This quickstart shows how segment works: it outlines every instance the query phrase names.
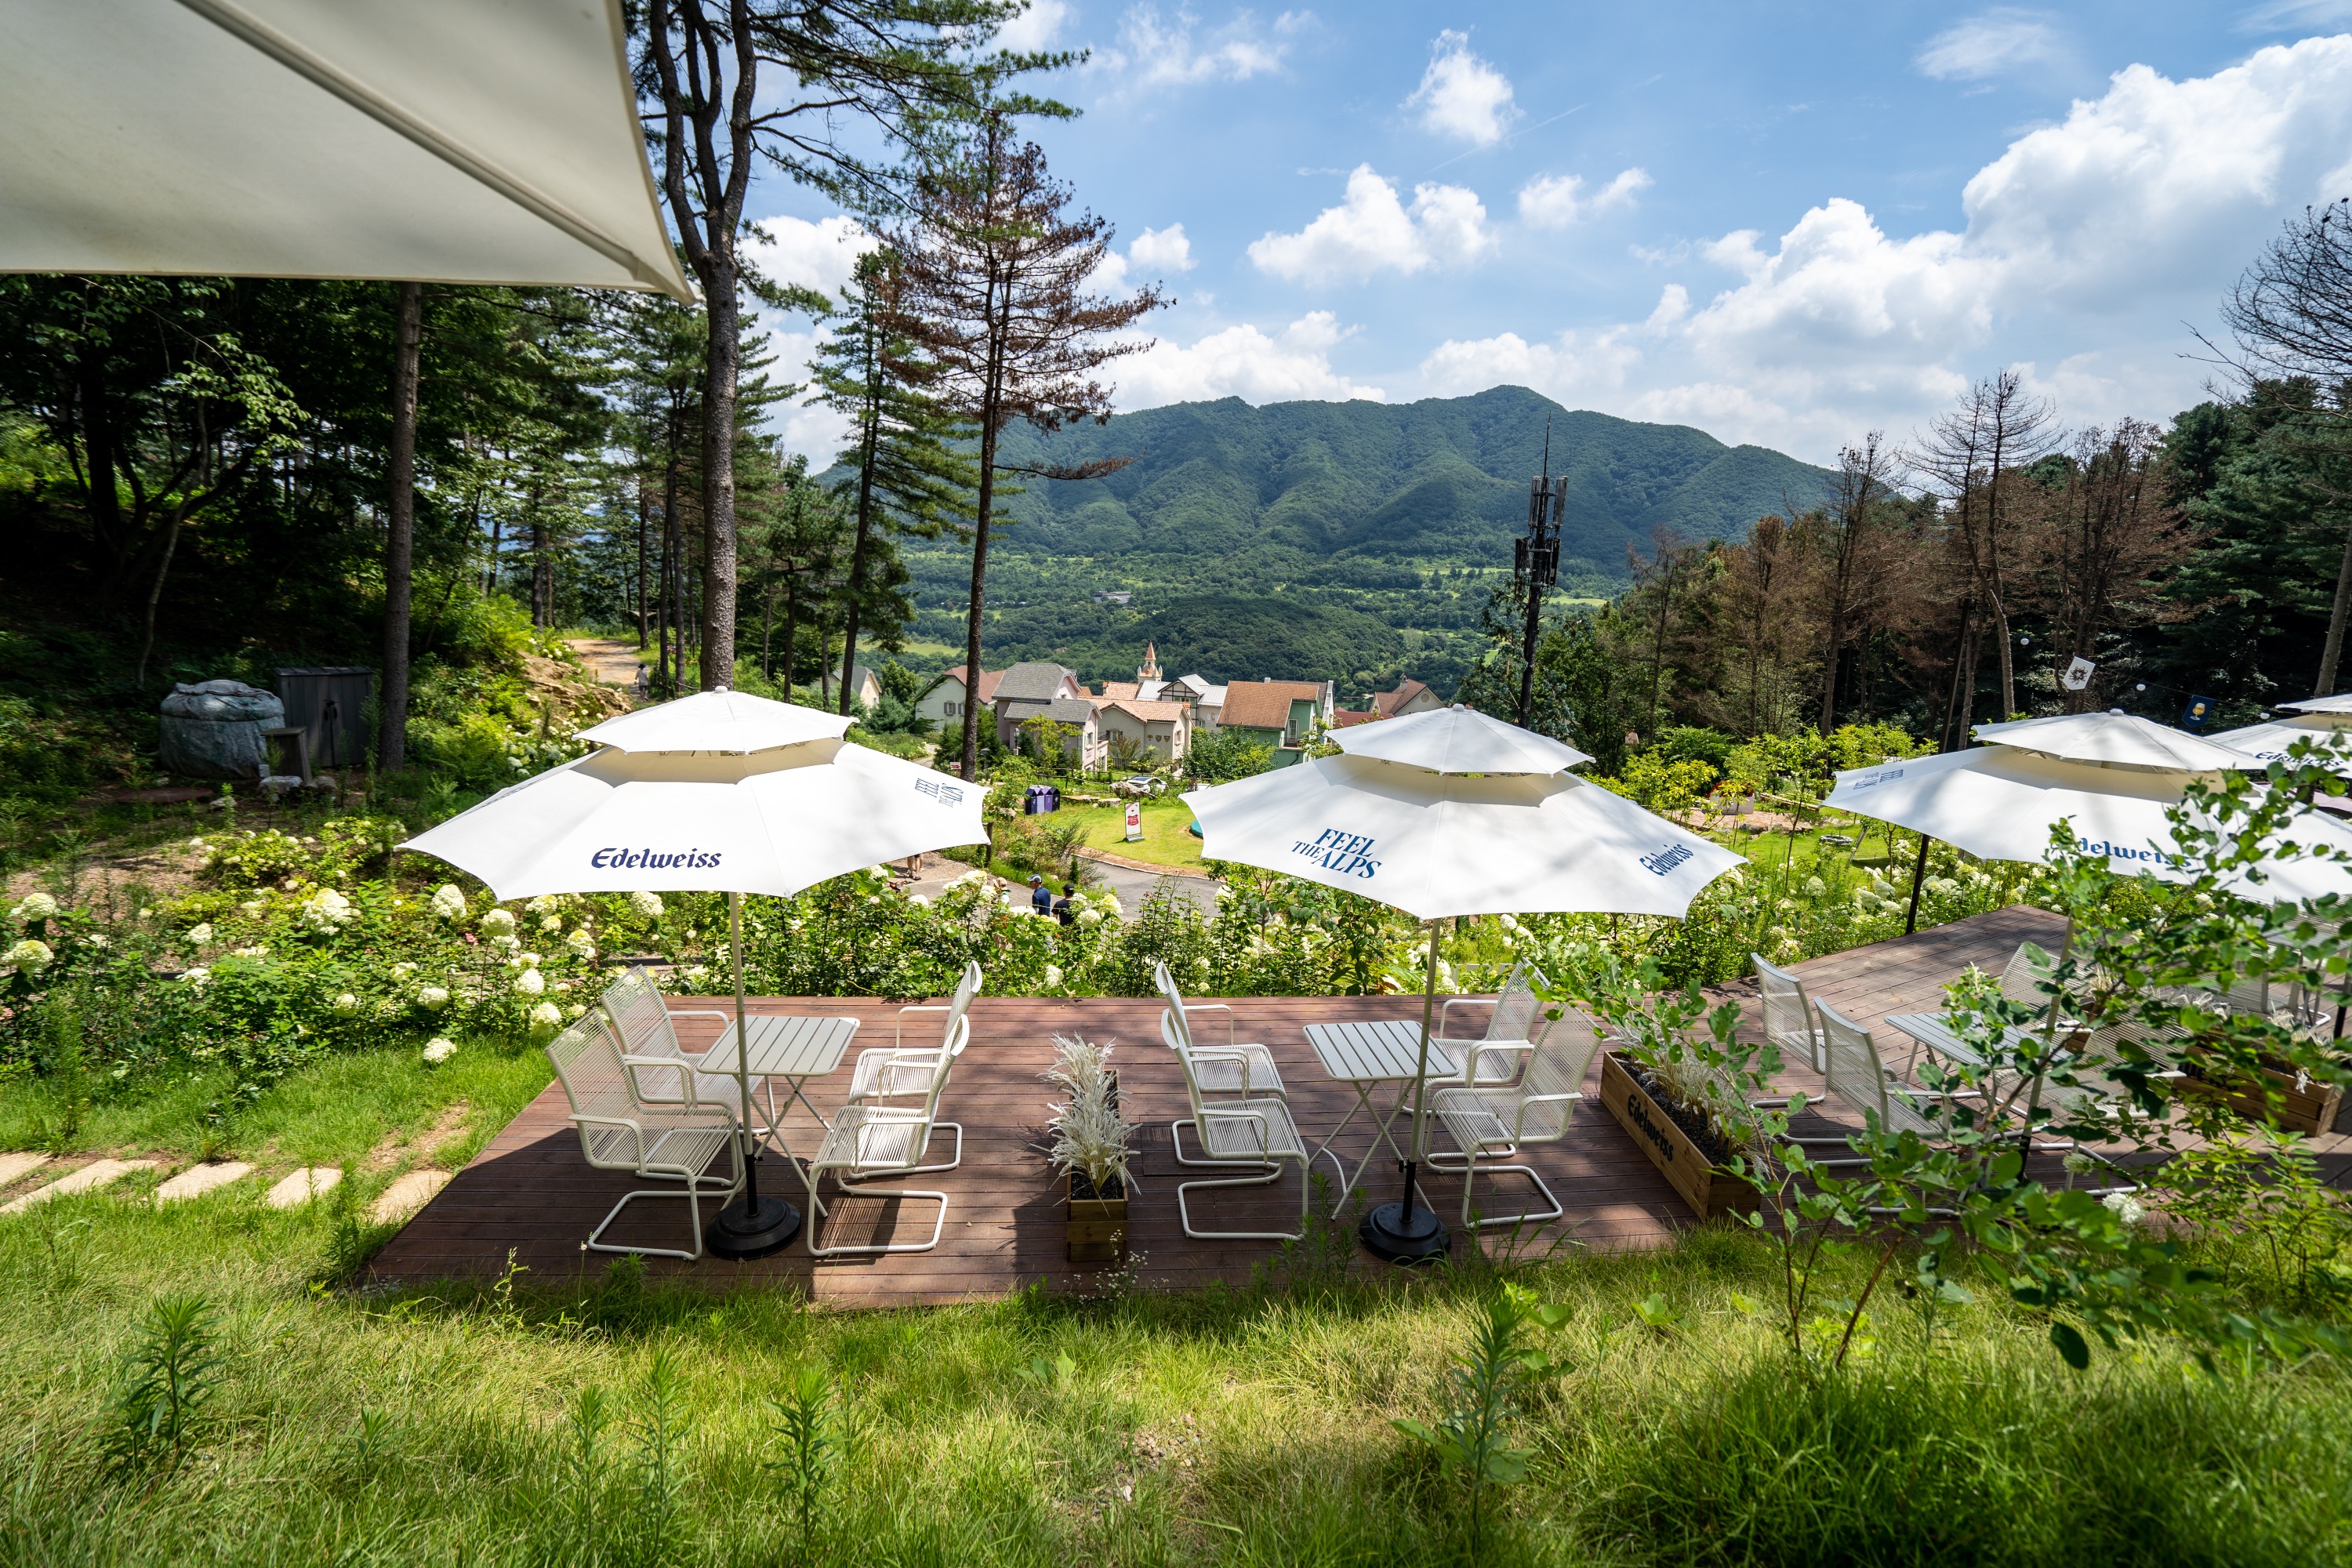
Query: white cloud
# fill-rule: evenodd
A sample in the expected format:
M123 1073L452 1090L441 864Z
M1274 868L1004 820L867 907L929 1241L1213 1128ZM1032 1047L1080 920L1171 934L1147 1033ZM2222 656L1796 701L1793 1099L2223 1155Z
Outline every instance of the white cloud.
M1914 61L1921 72L1939 79L1982 80L2024 66L2063 63L2068 51L2059 32L2046 14L2001 5L1965 20L1931 38Z
M2239 31L2255 33L2336 26L2352 20L2352 0L2273 0L2244 14L2236 24Z
M1262 28L1251 11L1237 11L1229 22L1197 37L1198 16L1181 8L1169 20L1152 5L1139 5L1125 14L1116 46L1096 49L1088 61L1088 68L1124 78L1128 84L1139 89L1182 87L1220 80L1241 80L1281 70L1293 36L1312 19L1306 12L1284 12L1269 29Z
M1070 14L1068 0L1028 0L1027 8L999 29L993 41L998 47L1023 52L1044 50L1053 47Z
M1366 277L1386 268L1411 275L1436 266L1463 264L1475 258L1495 242L1486 225L1486 211L1474 192L1463 187L1432 184L1417 184L1410 211L1402 205L1395 186L1365 163L1349 174L1343 205L1328 208L1297 234L1268 233L1247 247L1251 260L1263 271L1283 278L1311 282Z
M1423 361L1421 378L1433 388L1462 391L1513 379L1637 417L1691 420L1728 439L1761 440L1824 458L1863 427L1903 428L1940 408L1969 378L2014 359L2077 420L2161 415L2200 395L2201 369L2151 335L2147 322L2206 316L2281 217L2352 188L2352 37L2269 47L2210 76L2174 81L2142 65L2116 73L2101 97L2076 101L2062 121L2022 134L1965 185L1966 229L1891 237L1860 203L1835 197L1812 207L1773 240L1747 229L1654 260L1678 272L1699 261L1728 269L1737 280L1699 301L1685 283L1668 282L1648 321L1534 342L1519 334L1443 344ZM1540 191L1521 200L1530 222L1547 209ZM2035 358L2002 349L2049 343Z
M1498 141L1517 114L1511 83L1499 70L1470 51L1468 35L1449 29L1442 32L1433 45L1431 58L1416 91L1406 100L1406 107L1420 109L1422 125L1432 133L1459 138L1482 146Z
M1162 338L1146 351L1116 363L1117 405L1124 410L1156 406L1169 403L1238 396L1255 404L1293 400L1383 400L1382 389L1356 382L1330 366L1329 352L1355 331L1340 326L1331 311L1309 312L1271 337L1251 323L1237 325L1202 337L1188 347Z
M858 258L879 244L846 215L836 215L814 222L788 216L761 220L759 226L768 238L747 241L741 249L765 274L780 283L806 287L834 298L850 281Z
M1191 270L1195 264L1191 255L1189 240L1181 222L1161 230L1147 228L1129 245L1128 255L1134 266L1165 272L1181 272Z
M1582 195L1584 181L1577 175L1541 175L1529 182L1517 195L1520 219L1536 228L1565 229L1588 216L1632 205L1634 195L1654 184L1651 176L1639 166L1623 170L1607 184L1588 197Z

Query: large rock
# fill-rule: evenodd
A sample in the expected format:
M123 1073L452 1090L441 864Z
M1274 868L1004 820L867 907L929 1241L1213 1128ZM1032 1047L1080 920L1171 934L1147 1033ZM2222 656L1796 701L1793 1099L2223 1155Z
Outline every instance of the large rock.
M262 731L284 725L284 707L277 694L226 679L180 685L163 701L158 752L159 765L167 773L199 778L255 779L266 771L267 750Z

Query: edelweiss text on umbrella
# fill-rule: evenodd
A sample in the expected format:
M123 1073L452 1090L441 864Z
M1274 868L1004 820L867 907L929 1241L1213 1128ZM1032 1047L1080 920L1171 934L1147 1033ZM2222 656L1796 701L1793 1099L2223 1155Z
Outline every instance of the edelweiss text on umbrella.
M692 849L682 852L660 852L644 849L632 850L615 847L600 848L591 858L591 866L597 868L698 868L718 867L721 861L721 853Z
M1312 841L1296 841L1293 852L1300 857L1317 860L1323 868L1340 875L1370 879L1376 875L1381 861L1368 857L1375 839L1334 829L1326 829Z
M2168 856L2151 847L2135 848L2078 837L2078 848L2084 854L2103 854L2108 858L2164 864L2179 862L2179 857Z
M1686 846L1671 844L1639 858L1638 863L1654 875L1665 876L1675 868L1693 858L1694 851Z

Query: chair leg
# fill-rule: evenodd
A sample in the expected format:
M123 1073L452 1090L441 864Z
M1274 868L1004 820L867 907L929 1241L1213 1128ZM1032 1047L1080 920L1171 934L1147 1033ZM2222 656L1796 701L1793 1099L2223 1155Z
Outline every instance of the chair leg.
M1463 1223L1468 1228L1486 1228L1545 1224L1563 1216L1565 1208L1537 1171L1528 1165L1515 1163L1479 1165L1474 1156L1462 1166L1465 1176ZM1514 1173L1527 1176L1548 1206L1540 1212L1531 1211L1507 1216L1472 1219L1472 1185L1480 1168L1492 1177Z
M947 1193L932 1190L909 1190L886 1194L901 1200L924 1199L936 1201L940 1206L930 1236L921 1242L856 1246L820 1247L817 1235L824 1211L817 1199L818 1176L813 1171L806 1183L813 1215L805 1221L804 1238L809 1256L819 1258L844 1256L876 1255L925 1251L936 1247L941 1237L950 1201ZM845 1191L856 1194L861 1190L844 1183Z
M955 1152L952 1158L942 1163L898 1168L869 1177L862 1178L849 1173L836 1172L836 1182L845 1190L855 1190L864 1181L894 1179L912 1174L941 1173L957 1169L961 1163L962 1129L960 1123L942 1122L934 1124L927 1134L922 1152L927 1152L930 1133L941 1128L952 1129L955 1133Z
M1258 1239L1297 1242L1305 1237L1308 1199L1304 1162L1287 1155L1276 1157L1263 1175L1194 1181L1179 1184L1177 1190L1181 1221L1187 1237L1199 1239ZM1301 1225L1297 1232L1219 1232L1196 1229L1190 1218L1186 1194L1193 1190L1268 1185L1280 1178L1284 1163L1300 1163L1302 1173ZM1223 1163L1229 1167L1236 1162L1191 1161L1194 1164Z

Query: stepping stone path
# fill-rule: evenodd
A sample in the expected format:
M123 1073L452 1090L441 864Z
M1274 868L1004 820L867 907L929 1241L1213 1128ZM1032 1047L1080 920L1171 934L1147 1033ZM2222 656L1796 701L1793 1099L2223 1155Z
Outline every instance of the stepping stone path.
M84 1193L104 1187L131 1172L160 1169L163 1162L153 1160L125 1161L102 1159L0 1206L0 1214L20 1213L51 1198Z
M418 1169L399 1177L386 1188L371 1208L371 1218L377 1224L402 1223L422 1208L450 1182L451 1173L436 1169Z
M0 1186L9 1185L27 1175L47 1162L48 1155L37 1152L22 1152L0 1153Z
M298 1170L274 1184L265 1195L265 1204L276 1209L296 1208L331 1191L342 1179L343 1172L338 1167L316 1167Z
M256 1168L249 1163L231 1162L197 1164L171 1177L159 1186L154 1195L159 1205L191 1199L238 1180L250 1173Z

